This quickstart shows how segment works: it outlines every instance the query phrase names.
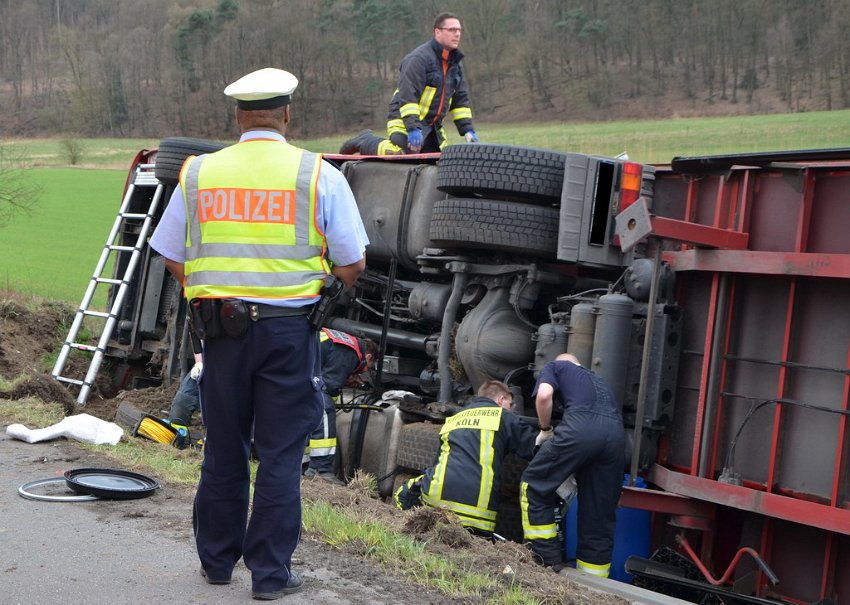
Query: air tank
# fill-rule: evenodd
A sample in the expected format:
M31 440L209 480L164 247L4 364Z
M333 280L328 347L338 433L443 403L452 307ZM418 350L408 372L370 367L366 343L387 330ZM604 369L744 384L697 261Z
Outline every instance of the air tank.
M545 364L550 361L554 360L557 355L567 352L567 346L568 340L567 327L563 321L543 324L539 327L535 336L536 344L534 356L534 364L535 368L534 375L536 379Z
M579 303L572 307L569 324L567 352L576 356L583 367L591 368L596 318L594 311L594 305L590 303Z
M592 362L589 367L598 375L606 379L609 384L618 403L622 407L624 401L632 325L634 302L630 297L622 294L607 294L600 297L597 304L596 330L593 341Z

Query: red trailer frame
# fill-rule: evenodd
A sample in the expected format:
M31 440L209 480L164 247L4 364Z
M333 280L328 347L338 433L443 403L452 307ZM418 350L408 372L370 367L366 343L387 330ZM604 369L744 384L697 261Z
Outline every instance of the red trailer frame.
M677 159L669 166L657 166L654 203L641 233L663 242L662 258L676 270L678 298L686 314L673 423L662 437L658 461L649 474L650 481L669 492L718 505L708 527L670 529L665 523L671 518L657 515L656 535L667 544L675 542L671 530L700 544L699 556L708 569L723 573L741 548L755 549L781 580L774 586L754 563L742 560L734 576L738 587L750 583L757 596L782 598L790 602L811 603L826 598L850 604L850 494L848 489L850 390L850 167L850 149L721 157Z

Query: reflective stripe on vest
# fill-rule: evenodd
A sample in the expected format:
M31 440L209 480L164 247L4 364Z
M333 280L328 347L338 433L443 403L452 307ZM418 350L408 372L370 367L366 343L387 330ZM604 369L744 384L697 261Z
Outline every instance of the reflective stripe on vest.
M212 154L188 159L181 170L180 182L183 190L188 222L185 290L187 299L200 297L285 298L317 298L329 267L324 258L325 240L316 223L316 192L321 156L304 151L279 141L253 139ZM253 170L245 171L243 166L251 166Z

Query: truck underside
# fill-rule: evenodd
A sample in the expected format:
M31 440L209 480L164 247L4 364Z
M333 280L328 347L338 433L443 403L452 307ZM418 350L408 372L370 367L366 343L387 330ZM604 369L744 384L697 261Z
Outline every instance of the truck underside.
M824 599L850 604L850 502L848 496L850 385L850 239L850 149L674 159L669 165L645 166L625 160L498 145L458 145L439 154L388 157L326 156L348 178L370 237L366 271L338 307L328 326L378 341L382 354L369 391L349 398L338 413L340 476L362 467L378 476L381 495L430 464L437 447L439 423L489 378L505 381L514 391L516 412L534 423L531 390L543 364L567 351L612 383L629 432L627 476L643 479L647 487L626 486L620 503L625 509L650 512L651 549L626 565L636 584L695 601L737 602L747 596L809 604ZM124 387L175 379L191 365L183 298L160 257L141 241L138 264L123 296L114 285L115 326L103 349L116 383ZM174 138L136 158L128 185L129 206L142 215L160 198L152 223L160 217L185 155L219 149L211 142ZM516 488L523 462L509 459L497 532L521 540ZM131 219L115 241L137 241L142 222ZM134 175L154 171L157 180L134 188ZM117 256L115 275L125 275L130 252Z

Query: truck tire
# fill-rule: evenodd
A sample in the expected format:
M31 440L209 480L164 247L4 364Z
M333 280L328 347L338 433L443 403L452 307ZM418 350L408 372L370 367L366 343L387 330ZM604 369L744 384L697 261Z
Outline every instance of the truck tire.
M535 256L554 257L557 251L559 210L555 208L485 199L449 198L435 202L433 207L429 238L436 244L450 248L496 249L509 252Z
M223 149L226 145L218 142L202 139L183 137L169 137L161 140L157 151L154 170L156 178L162 183L168 185L177 185L179 178L179 173L186 158L192 155L197 155L214 152Z
M505 145L465 144L445 147L438 162L438 189L456 196L479 194L494 198L514 199L534 203L551 204L560 202L566 161L566 154L553 151Z
M442 425L425 422L417 422L403 425L399 441L396 460L396 467L415 471L417 475L434 463L440 448L439 432Z

